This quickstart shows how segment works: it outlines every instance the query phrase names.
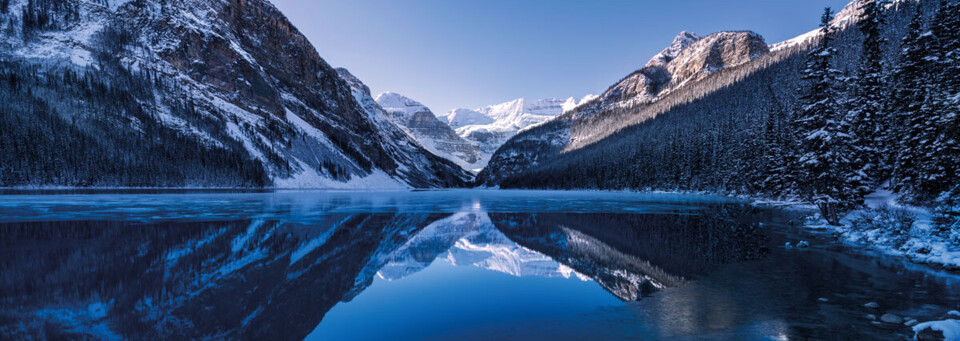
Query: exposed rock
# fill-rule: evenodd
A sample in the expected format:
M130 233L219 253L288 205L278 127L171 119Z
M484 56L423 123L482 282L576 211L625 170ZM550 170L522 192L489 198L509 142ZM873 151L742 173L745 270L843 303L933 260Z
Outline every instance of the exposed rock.
M396 93L388 92L377 96L376 101L388 114L388 116L393 122L401 127L423 146L435 154L448 159L456 163L466 170L471 170L483 167L478 165L482 159L480 147L464 139L459 135L446 123L437 118L429 108L419 102Z
M916 333L915 338L918 341L944 341L945 339L944 333L941 331L934 330L930 328L925 329L921 330Z
M591 113L616 106L626 106L653 102L662 94L670 91L690 82L695 82L721 70L743 64L769 53L768 45L760 35L752 32L719 32L704 37L685 31L676 36L670 47L654 57L642 68L624 78L605 92L592 108L584 108Z
M880 307L880 305L876 302L871 302L864 304L864 307L872 309L876 309Z
M768 46L761 36L753 32L719 32L708 36L692 44L678 55L675 60L668 64L668 69L674 80L674 86L687 82L699 80L723 69L743 64L760 57L769 52Z
M881 316L880 319L882 322L894 324L900 324L904 323L904 319L901 317L897 315L889 313L888 313Z

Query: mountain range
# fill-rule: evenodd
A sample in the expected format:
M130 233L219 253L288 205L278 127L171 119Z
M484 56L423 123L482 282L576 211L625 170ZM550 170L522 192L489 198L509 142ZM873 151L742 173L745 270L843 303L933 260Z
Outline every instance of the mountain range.
M787 113L797 110L803 56L821 37L818 30L772 45L756 32L728 31L704 35L682 31L664 49L598 95L581 98L520 99L474 109L457 109L438 115L418 101L390 91L374 97L366 85L346 69L331 67L307 40L268 0L210 0L50 1L10 0L0 4L0 125L0 187L244 187L295 188L442 188L467 186L561 188L641 188L758 191L759 173L746 165L762 165L760 122L784 138ZM837 68L850 75L860 60L859 33L855 28L863 0L854 0L831 21L840 30ZM934 12L930 1L898 0L885 5L891 12L884 30L889 42L900 42L915 7ZM898 51L894 43L883 52L891 64Z

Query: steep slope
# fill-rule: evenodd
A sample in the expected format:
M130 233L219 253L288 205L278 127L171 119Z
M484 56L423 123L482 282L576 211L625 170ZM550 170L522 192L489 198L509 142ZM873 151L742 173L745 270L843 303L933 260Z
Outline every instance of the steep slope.
M447 123L438 120L431 110L422 104L397 93L386 92L377 96L376 103L381 106L391 120L406 131L417 141L428 150L437 155L452 161L468 171L482 168L480 151L478 146L461 138Z
M1 153L42 167L2 160L13 167L0 168L0 186L39 185L97 186L199 186L354 187L425 187L458 186L470 177L452 163L429 153L397 128L375 118L353 94L349 86L272 4L264 0L236 0L38 1L14 0L0 17L0 47L3 109L3 146L19 146ZM37 137L59 129L65 136L45 140ZM82 150L70 141L84 141ZM8 130L15 126L24 127L18 132Z
M493 157L487 171L480 173L478 180L481 184L495 186L504 178L556 157L566 151L573 150L600 140L628 126L639 123L656 116L671 106L690 101L737 81L733 79L716 80L714 76L728 69L735 69L759 59L773 60L780 56L767 57L769 50L762 37L752 32L720 32L703 37L687 32L681 32L668 48L648 61L643 68L632 73L612 86L596 99L583 104L551 121L519 134L501 147Z

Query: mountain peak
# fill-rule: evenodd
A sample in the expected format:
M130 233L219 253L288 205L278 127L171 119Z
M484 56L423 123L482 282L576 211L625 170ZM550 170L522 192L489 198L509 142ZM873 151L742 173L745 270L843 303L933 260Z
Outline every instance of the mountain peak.
M431 117L435 115L427 106L408 97L395 92L388 92L377 95L375 101L388 113L393 116L395 120L402 122L410 119L422 113L429 113Z
M668 67L670 73L678 85L688 81L701 79L722 69L742 64L751 61L768 53L770 49L761 35L751 31L723 31L706 36L686 47Z
M653 57L646 65L645 67L651 67L664 66L674 59L685 49L692 44L702 39L703 37L695 33L687 31L682 31L675 37L670 46L666 48L661 52Z
M363 83L347 69L342 67L339 67L334 69L338 74L351 88L358 89L368 96L370 95L370 90L368 86Z

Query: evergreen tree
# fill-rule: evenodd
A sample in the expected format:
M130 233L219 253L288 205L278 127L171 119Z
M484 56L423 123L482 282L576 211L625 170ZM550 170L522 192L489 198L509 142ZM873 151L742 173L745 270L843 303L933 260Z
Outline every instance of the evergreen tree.
M921 183L926 173L925 168L930 162L930 156L934 154L932 145L936 133L933 123L933 107L931 103L934 84L930 76L934 73L934 63L928 54L937 47L932 33L928 31L924 24L924 14L919 6L902 44L902 49L894 77L897 81L894 96L892 96L890 106L895 114L898 129L896 141L899 145L894 176L897 189L909 197L919 198L924 196L924 187Z
M942 4L931 26L931 32L936 41L929 58L934 61L934 70L936 74L932 78L936 85L931 87L931 95L930 104L935 115L931 122L936 135L933 144L935 149L928 151L934 154L929 157L931 163L925 167L926 171L923 178L923 184L931 196L935 196L958 184L960 161L960 114L960 1L947 1Z
M792 178L793 173L788 167L793 163L788 159L792 155L788 144L793 140L785 136L787 121L786 112L774 96L772 102L778 105L772 106L765 123L763 134L763 171L765 176L762 180L762 187L769 194L776 196L788 195L796 191L790 186L795 182Z
M807 61L801 72L806 86L801 91L801 107L793 122L798 142L795 159L797 186L803 196L818 207L827 221L831 224L837 225L843 212L862 203L862 185L857 179L847 176L857 171L853 168L851 141L852 137L844 132L850 129L849 124L838 111L840 94L837 88L839 72L833 68L832 61L836 51L831 46L836 30L831 24L833 13L828 7L821 18L820 42L809 52Z
M892 153L887 141L892 141L891 136L886 136L890 131L891 123L885 106L888 96L883 49L887 42L881 31L883 24L883 4L877 0L864 0L860 6L861 14L858 28L864 36L862 55L858 72L854 83L853 94L847 118L850 122L850 129L847 133L851 136L854 152L854 173L849 175L855 177L865 175L864 182L876 187L889 174L889 169L885 166L890 164L889 157Z

